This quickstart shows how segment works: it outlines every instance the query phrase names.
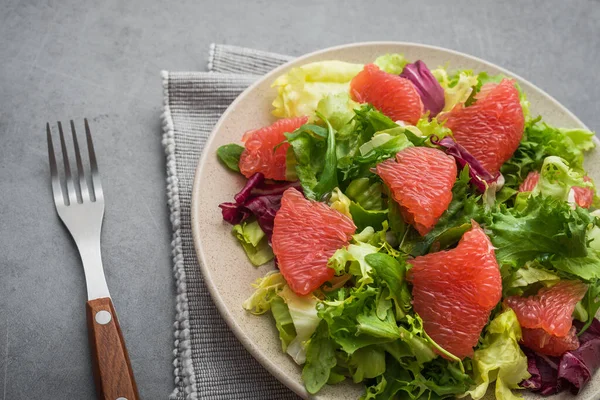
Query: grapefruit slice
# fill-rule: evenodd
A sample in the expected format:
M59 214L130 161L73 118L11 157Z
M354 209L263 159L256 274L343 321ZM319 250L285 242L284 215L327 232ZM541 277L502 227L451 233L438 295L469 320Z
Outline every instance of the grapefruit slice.
M452 187L456 180L457 167L454 159L437 149L424 147L410 147L403 150L396 155L396 160L387 160L377 165L376 169L378 174L389 188L393 198L400 206L401 212L405 221L413 226L422 236L430 231L443 213L448 207L452 199Z
M277 259L280 271L293 291L300 295L306 295L319 287L334 276L334 270L327 266L329 259L335 251L348 244L355 231L356 227L350 218L322 203L306 199L296 188L290 188L284 192L281 202L281 207L275 216L272 240L273 251Z
M413 285L413 307L423 320L425 330L430 337L443 348L461 359L473 355L473 348L477 345L481 332L488 320L491 311L501 299L502 285L501 278L493 247L488 237L477 223L473 221L471 230L465 233L456 248L418 257L408 262L413 265L406 276Z
M242 140L245 144L245 148L241 155L239 165L241 173L248 178L258 172L262 173L267 179L282 180L286 180L286 153L290 143L285 143L275 149L276 146L283 142L286 138L284 134L287 132L291 132L303 125L308 121L308 117L296 117L298 118L281 119L269 126L247 132L243 135Z
M522 328L522 337L521 341L524 346L541 354L552 356L560 356L567 351L575 350L579 347L580 343L576 333L575 327L572 327L566 336L560 337L547 333L544 329L540 328L530 329L526 328Z
M529 192L533 191L539 182L540 176L539 172L535 171L531 171L524 180L519 187L519 192Z
M571 189L573 190L574 198L576 204L583 208L588 208L592 205L593 201L594 193L593 189L589 187L581 187L575 186ZM584 176L583 179L586 182L591 182L591 178L588 176Z
M476 97L476 103L464 108L461 103L448 113L439 116L438 119L446 121L446 127L452 131L456 141L467 149L492 174L498 172L503 163L509 159L517 148L522 137L524 128L524 116L520 101L519 94L512 80L504 79L498 84L492 83L485 84Z
M381 112L390 118L395 121L402 121L411 125L415 125L423 113L424 107L420 96L416 89L410 80L381 70L375 64L369 64L351 80L350 86L350 94L354 100L363 103L370 103Z
M531 329L540 328L552 335L560 337L565 337L571 329L572 325L572 314L575 308L576 303L583 298L587 290L587 286L583 283L579 281L562 281L549 288L541 288L536 295L528 297L513 296L509 297L505 300L505 304L514 310L520 323L521 327Z

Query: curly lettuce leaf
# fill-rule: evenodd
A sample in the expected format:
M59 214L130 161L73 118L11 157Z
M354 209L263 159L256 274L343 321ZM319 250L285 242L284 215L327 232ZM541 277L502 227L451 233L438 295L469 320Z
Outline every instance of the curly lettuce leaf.
M334 269L337 275L341 275L346 273L350 273L357 278L360 285L365 285L373 282L371 275L371 267L365 260L366 255L378 252L378 248L368 243L360 242L356 244L351 244L344 248L338 249L328 261L328 266Z
M386 54L378 57L374 62L380 69L386 72L397 75L401 74L404 68L408 63L406 59L403 54L397 53L392 53L390 54Z
M243 303L243 308L256 315L263 314L271 309L271 303L274 298L277 297L277 293L283 289L287 284L282 275L278 272L273 271L273 272L266 275L262 278L256 279L258 280L251 285L255 288L255 292Z
M583 187L593 187L593 183L584 181L584 174L570 168L564 159L556 156L549 156L544 159L543 164L541 168L539 182L531 193L533 195L541 194L545 196L550 196L563 201L569 201L569 194L574 186Z
M334 95L340 93L348 93L350 80L363 69L363 65L337 61L321 61L308 64L292 69L285 74L278 77L271 86L277 89L278 95L272 104L274 108L273 115L280 118L286 118L302 116L312 116L317 108L319 101L329 95Z
M240 224L234 225L232 232L241 244L247 256L254 266L259 266L266 263L274 258L273 252L267 237L256 220L251 222L245 221Z
M496 256L500 264L506 263L510 264L521 265L538 257L552 255L560 257L586 257L588 253L586 236L588 228L594 219L585 211L579 208L574 210L566 203L551 197L535 196L528 199L524 210L519 211L502 206L489 217L487 227L491 232L490 238L496 249Z
M446 112L452 110L457 104L461 104L466 102L473 92L473 88L477 86L478 82L478 78L469 70L457 71L452 77L448 75L448 73L445 68L441 67L431 71L438 81L444 90L445 105L442 112Z
M583 173L584 152L590 150L596 146L593 140L594 133L586 130L556 128L542 121L538 118L527 123L522 141L512 157L502 166L501 171L505 178L505 187L517 189L530 172L540 170L547 156L556 156L562 158L571 168L578 172Z
M328 202L331 208L336 210L352 219L352 215L350 210L350 206L353 202L338 188L334 188L331 194L331 196Z
M523 398L513 393L511 389L518 389L520 382L530 377L527 368L527 358L520 348L519 343L521 336L521 329L514 311L510 309L496 316L489 324L480 346L474 353L473 358L474 375L476 386L467 393L475 400L480 400L485 394L489 385L495 381L495 394L497 400L515 400Z

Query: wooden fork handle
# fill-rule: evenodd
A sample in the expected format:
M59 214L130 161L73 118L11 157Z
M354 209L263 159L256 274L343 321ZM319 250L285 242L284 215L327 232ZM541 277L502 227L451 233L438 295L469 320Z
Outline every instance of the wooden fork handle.
M139 396L127 350L114 307L110 298L99 298L87 302L87 315L88 331L93 363L93 370L97 393L100 400L139 400Z

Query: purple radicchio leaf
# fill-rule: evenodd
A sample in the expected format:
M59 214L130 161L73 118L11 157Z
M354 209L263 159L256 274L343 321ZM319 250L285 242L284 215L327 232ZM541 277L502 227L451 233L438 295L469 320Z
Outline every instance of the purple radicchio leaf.
M235 202L224 202L219 205L222 211L223 219L227 222L233 225L241 223L250 217L255 216L260 227L268 238L270 243L273 229L275 215L281 205L281 199L284 191L291 187L303 191L299 182L271 183L266 182L263 173L254 173L248 180L244 187L234 197Z
M420 96L424 106L425 111L430 111L430 118L434 117L442 111L445 105L444 90L423 61L417 60L415 63L407 64L404 68L400 76L409 80L412 82Z
M578 394L582 389L591 379L595 372L600 366L600 321L594 319L592 325L579 337L580 345L578 349L566 352L561 358L558 370L558 378L570 383L570 389L573 394ZM579 331L584 324L576 321L575 325Z
M589 382L600 366L600 322L595 318L592 324L579 338L581 344L578 349L566 352L559 358L540 355L526 348L522 348L528 359L528 370L532 377L520 383L521 387L526 388L546 396L557 393L567 388L574 394L578 394ZM579 331L584 324L575 320L574 324Z
M449 136L440 140L433 135L430 140L432 144L441 146L445 148L447 154L453 157L462 169L465 165L469 165L469 174L471 178L471 182L480 192L484 193L488 187L495 183L500 187L503 182L503 178L500 172L493 176L471 153Z

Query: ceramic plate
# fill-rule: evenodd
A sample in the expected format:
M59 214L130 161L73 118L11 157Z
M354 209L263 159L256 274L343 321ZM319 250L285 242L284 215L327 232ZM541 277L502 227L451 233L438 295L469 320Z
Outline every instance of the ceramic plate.
M218 205L222 202L231 201L246 180L221 165L216 156L218 146L234 142L239 143L244 132L271 124L275 119L271 114L271 103L276 95L276 90L270 87L275 78L293 68L309 62L334 59L358 63L371 63L377 56L388 53L404 53L408 60L421 59L433 68L442 65L449 65L450 69L467 68L476 71L487 71L493 74L501 73L515 78L527 94L533 115L541 114L551 124L568 127L584 127L582 122L553 98L529 82L495 65L477 58L453 51L425 45L396 42L373 42L346 45L318 51L296 59L272 71L242 93L230 106L216 125L207 143L197 169L194 182L192 204L192 225L194 242L206 284L220 312L236 336L257 360L278 379L303 398L309 397L301 382L301 369L282 351L275 325L270 315L256 316L247 313L242 307L242 303L253 291L251 283L275 267L271 263L255 269L248 260L242 248L231 234L231 226L223 222ZM364 389L360 386L347 383L334 386L327 386L315 397L319 399L358 399ZM587 170L596 181L600 181L600 154L597 149L587 155ZM600 398L600 376L596 375L594 382L576 398L588 400ZM561 394L555 399L572 398L569 394ZM538 396L526 393L527 398L538 398Z

